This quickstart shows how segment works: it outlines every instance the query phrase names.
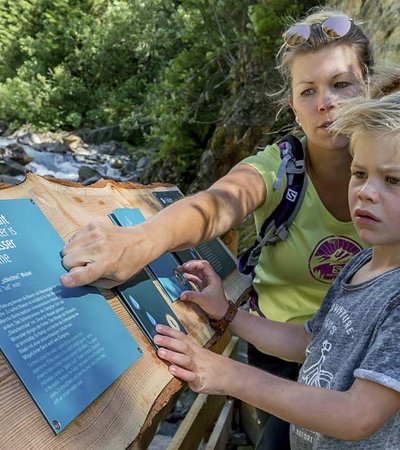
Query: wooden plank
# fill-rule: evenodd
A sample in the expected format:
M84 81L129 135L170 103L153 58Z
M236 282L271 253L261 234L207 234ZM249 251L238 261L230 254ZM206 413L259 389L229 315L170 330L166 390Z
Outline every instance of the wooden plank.
M166 450L193 450L197 448L203 440L207 438L212 426L216 421L223 406L226 400L226 396L219 396L204 394L198 394L196 399ZM231 337L222 354L223 356L228 357L232 356L236 350L239 339L237 336Z
M206 446L205 450L224 450L228 441L231 428L233 413L233 399L228 399L225 403L216 423Z
M207 431L211 429L221 410L225 401L226 397L222 396L215 396L204 394L199 394L167 448L167 450L192 450L197 449L200 444L207 435Z
M144 435L145 430L151 425L155 416L165 407L172 396L180 389L182 384L170 374L165 363L159 360L151 346L131 318L111 291L102 290L109 303L143 351L143 356L133 365L64 430L60 435L55 436L31 399L1 354L0 359L0 448L17 450L30 448L51 450L64 449L124 449ZM0 190L0 199L13 198L32 198L42 210L63 239L68 239L77 229L93 220L109 222L108 215L114 208L127 206L140 207L146 217L153 215L159 206L152 193L156 189L171 189L171 186L142 186L129 183L118 183L103 180L91 186L82 186L76 183L64 182L29 174L24 182L16 186ZM199 309L188 304L177 302L171 305L188 332L202 345L212 341L213 332L204 314L200 313Z

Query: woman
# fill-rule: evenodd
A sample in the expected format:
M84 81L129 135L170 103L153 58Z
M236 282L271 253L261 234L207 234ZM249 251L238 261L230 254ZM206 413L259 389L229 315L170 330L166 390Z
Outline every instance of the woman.
M371 449L398 449L400 440L400 358L398 354L400 311L400 176L400 93L396 92L378 99L352 101L343 107L341 115L332 127L351 136L350 150L353 156L349 189L349 203L354 224L359 234L371 247L360 252L346 265L330 288L317 313L303 325L277 322L251 315L241 309L231 320L231 328L233 332L270 352L303 364L297 381L286 380L204 349L191 337L167 326L157 325L158 334L154 339L159 347L158 356L171 363L169 370L173 375L187 382L193 390L210 394L229 395L258 406L291 422L291 447L296 450ZM190 278L202 281L202 292L190 293L190 300L198 304L213 318L221 317L228 306L221 281L206 261L192 261L185 264L185 269L190 268ZM280 443L276 442L275 448L281 448Z
M342 13L329 9L322 9L288 29L284 36L285 41L278 55L279 65L285 84L285 97L305 135L303 142L306 154L307 190L299 212L291 226L288 239L272 248L263 249L255 272L254 287L259 299L259 309L271 320L293 323L303 323L316 312L328 288L346 262L363 247L351 222L347 198L351 158L348 151L348 141L345 137L332 135L327 128L336 118L337 105L343 100L360 95L374 63L369 41L360 27ZM145 223L132 228L119 228L98 223L91 224L78 231L64 247L63 265L71 270L60 280L67 288L90 283L100 287L111 287L125 281L150 261L169 250L191 247L222 234L254 211L257 230L280 201L284 186L275 192L272 187L280 164L279 148L273 144L257 155L246 159L205 191L184 199L159 212ZM261 353L250 347L249 362L272 372L292 378L297 377L298 366ZM260 441L259 448L288 448L288 425L273 419L272 432L268 436L268 444Z

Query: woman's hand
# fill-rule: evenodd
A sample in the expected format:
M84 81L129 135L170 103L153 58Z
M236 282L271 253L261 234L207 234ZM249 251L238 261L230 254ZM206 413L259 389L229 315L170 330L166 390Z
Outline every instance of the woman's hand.
M144 267L150 258L147 250L146 241L141 238L141 224L134 227L120 227L110 224L106 224L99 222L93 222L75 232L65 245L62 253L64 267L70 272L61 277L61 283L66 287L74 287L82 285L91 284L97 287L110 288L122 283Z
M154 341L160 348L157 353L160 358L171 363L169 370L172 375L188 383L190 388L196 392L211 394L224 394L224 387L229 385L227 378L229 375L229 370L227 365L231 360L203 348L190 337L179 331L164 325L159 324L155 327L159 334L154 337Z
M182 265L178 269L186 275L187 279L195 284L199 287L200 291L186 291L181 295L180 300L193 302L200 306L210 319L219 320L223 318L228 308L228 304L220 277L214 271L209 262L205 261L193 260Z
M226 175L211 186L208 190L183 199L163 209L144 222L133 227L118 227L98 222L90 224L78 230L66 244L63 251L63 263L69 273L61 277L61 283L67 287L74 287L86 284L91 284L97 287L111 288L125 281L162 254L174 249L191 247L220 235L231 228L235 224L241 222L247 215L265 202L266 191L263 179L257 170L246 164L238 164ZM220 318L224 315L225 311L220 314Z

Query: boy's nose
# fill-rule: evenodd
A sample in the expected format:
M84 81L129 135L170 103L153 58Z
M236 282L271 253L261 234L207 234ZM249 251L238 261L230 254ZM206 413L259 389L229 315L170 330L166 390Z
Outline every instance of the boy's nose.
M378 190L372 181L368 180L360 187L360 188L358 192L358 196L361 200L365 201L376 202L378 199Z

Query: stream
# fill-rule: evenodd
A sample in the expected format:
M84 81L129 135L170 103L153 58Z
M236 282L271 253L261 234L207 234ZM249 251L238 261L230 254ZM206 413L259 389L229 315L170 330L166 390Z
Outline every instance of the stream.
M38 150L29 145L19 143L18 141L0 136L0 147L6 147L11 144L19 144L32 159L32 161L24 166L25 170L40 175L52 176L61 179L73 181L82 181L78 170L84 167L89 168L90 171L96 171L101 177L113 179L120 181L130 180L136 174L131 172L128 176L121 175L121 169L112 168L112 160L110 155L98 154L93 150L88 154L74 154L68 151L63 153L42 150ZM129 162L129 158L123 155L117 157L125 163ZM15 181L22 181L25 177L22 175L14 175Z

